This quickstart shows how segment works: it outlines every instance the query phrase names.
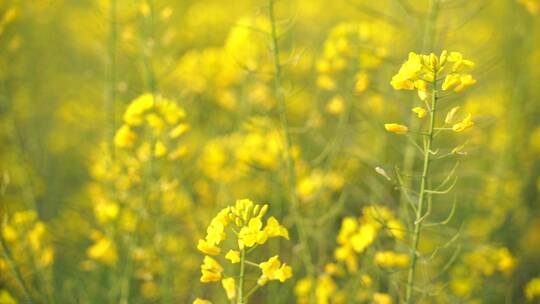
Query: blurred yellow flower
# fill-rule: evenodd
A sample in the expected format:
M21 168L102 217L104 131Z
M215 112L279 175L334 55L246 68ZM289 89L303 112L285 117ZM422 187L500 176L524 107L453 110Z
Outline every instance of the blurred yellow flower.
M393 301L390 295L383 293L374 293L373 296L373 304L392 304L393 302Z
M408 128L407 126L395 123L388 123L384 125L385 129L389 132L397 134L407 134L408 132Z
M104 264L108 265L112 265L116 264L118 258L115 245L111 240L106 237L102 235L98 234L95 243L87 249L87 254L89 258L96 260Z
M540 277L536 277L538 278L534 278L527 283L524 289L525 297L526 295L527 300L531 301L536 298L540 296Z
M452 130L456 132L461 132L465 130L474 126L474 123L471 118L471 114L468 114L461 122L457 123L452 126Z
M224 289L226 293L228 299L231 300L236 298L236 286L234 278L223 278L221 282Z
M424 118L427 114L427 110L425 108L421 107L414 107L413 109L412 107L412 112L416 113L419 119L420 118Z
M326 107L326 111L329 113L334 114L339 114L343 112L345 107L345 103L342 97L340 96L335 96L327 103Z
M136 133L132 131L128 125L123 125L116 133L114 137L114 142L117 147L124 148L128 148L132 147L137 137Z
M375 255L375 264L381 267L387 267L394 268L392 267L404 268L409 265L409 256L405 254L401 254L390 251L378 251Z

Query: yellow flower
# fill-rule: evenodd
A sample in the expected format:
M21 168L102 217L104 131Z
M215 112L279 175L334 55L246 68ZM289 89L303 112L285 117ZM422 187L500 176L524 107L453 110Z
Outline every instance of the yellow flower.
M518 0L518 2L524 6L530 14L535 15L540 11L540 3L537 1L539 0Z
M294 292L297 297L297 298L301 298L309 296L310 291L312 287L312 281L308 278L301 278L296 284L294 290Z
M389 123L384 125L386 130L392 133L399 134L407 134L408 132L408 127L400 124L393 123Z
M464 118L462 122L457 123L452 126L453 131L457 132L461 132L475 125L471 118L471 114L468 114L466 118Z
M7 224L2 228L2 233L3 237L6 241L11 242L16 240L18 235L17 232L17 230L11 226Z
M386 224L387 228L388 231L391 236L398 240L402 240L404 238L406 230L405 229L400 221L395 219L389 219Z
M269 237L279 237L279 236L283 237L288 240L289 240L289 236L288 232L286 228L280 225L279 221L275 218L273 217L269 217L265 226L264 231L268 236Z
M381 267L397 267L404 268L408 266L409 262L409 256L405 254L401 254L395 253L391 251L380 251L375 254L375 264Z
M516 264L516 261L507 248L500 248L497 252L498 264L497 266L500 271L506 274L507 274L511 273L514 269Z
M367 88L369 83L369 79L367 73L363 72L356 74L355 92L358 93L364 92Z
M205 256L204 259L203 263L201 266L201 271L202 277L201 275L200 281L203 283L214 282L220 281L222 276L223 269L221 265L215 260L209 256Z
M213 244L208 243L206 240L200 239L198 242L197 249L202 252L206 254L213 255L217 255L221 253L221 248L218 247Z
M336 260L345 262L346 265L349 272L354 273L357 271L358 267L358 262L354 251L351 246L340 246L334 251L334 255L336 259Z
M412 112L416 113L419 119L420 118L424 118L427 114L427 110L422 107L414 107L412 110Z
M236 286L234 278L224 278L221 282L224 289L226 293L228 299L231 300L235 298L236 298Z
M408 59L401 67L398 73L392 77L391 84L394 89L399 90L405 89L406 90L413 90L415 87L414 81L417 80L419 74L422 69L422 65L421 61L420 56L413 52L410 52Z
M162 141L158 141L155 143L154 152L154 156L158 158L164 156L167 152L167 148L163 142Z
M185 117L186 116L185 111L181 108L173 101L166 99L160 98L160 102L157 105L157 107L160 112L164 117L167 122L172 125L176 124L180 119Z
M129 148L133 146L133 144L137 137L136 133L132 131L128 125L124 125L118 129L114 137L114 142L115 146L122 148Z
M326 75L320 75L317 79L317 86L322 89L324 90L331 91L335 89L336 88L336 84L335 82L330 76Z
M184 123L181 123L171 130L169 133L170 138L174 139L177 138L182 135L186 133L185 132L189 130L189 125Z
M458 85L455 87L454 91L456 92L460 92L466 88L476 83L476 81L471 75L467 74L463 75L460 75L459 81L460 81Z
M234 250L229 250L227 254L225 256L226 259L230 260L233 264L241 262L240 261L240 254L238 251Z
M136 126L141 125L143 121L142 116L143 113L148 110L151 109L154 102L154 96L150 94L143 94L135 99L128 107L124 113L123 118L125 123L131 126Z
M448 74L445 78L445 79L441 87L443 91L446 91L456 86L460 83L460 75L458 74Z
M265 243L268 237L267 233L261 230L262 226L262 221L258 218L251 218L249 221L247 226L242 227L238 234L238 243L240 248L244 248L244 246L248 247L252 247L256 244L261 244Z
M269 280L279 280L281 283L292 277L292 268L284 263L282 266L278 255L272 257L265 262L260 263L259 266L262 271L262 275L258 282L259 285L263 285Z
M359 253L363 252L368 246L372 244L375 239L377 232L376 228L370 224L364 224L359 227L357 232L351 237L351 244L354 250Z
M35 251L39 250L41 246L41 242L42 238L45 233L45 225L41 222L37 222L33 228L28 232L28 240L30 244L30 247Z
M350 237L357 229L358 225L357 220L353 217L347 217L342 220L342 222L341 226L337 239L338 244L343 244L347 243Z
M393 302L391 296L387 294L383 293L374 293L373 296L373 303L376 304L392 304Z
M454 63L452 67L452 72L457 72L462 69L465 68L474 68L475 65L472 61L464 59L462 54L458 52L451 52L448 56L448 62L452 62Z
M344 105L345 103L342 97L338 96L334 96L327 104L326 107L326 111L331 114L339 114L343 112L345 107Z
M53 262L54 258L55 252L53 248L49 246L50 247L46 247L41 253L37 262L38 266L39 267L43 268L48 266Z
M211 223L207 229L206 241L210 244L213 245L217 245L223 240L227 237L224 231L225 227L225 226L222 221L217 220L213 219Z
M113 220L117 218L119 212L119 208L118 204L111 202L102 202L95 205L94 210L96 217L100 223L104 223L110 220Z
M336 291L337 287L336 283L333 280L330 276L326 275L323 275L318 278L316 286L315 294L317 299L316 303L330 303L330 299L332 299L332 294Z
M421 100L423 100L427 99L428 95L428 90L427 83L423 80L416 80L414 83L415 87L417 90L418 95Z
M524 289L525 293L527 299L531 301L535 298L539 296L540 296L540 277L537 277L528 282Z
M149 126L152 128L156 135L158 135L162 133L165 127L165 125L163 121L157 114L153 113L149 113L146 117L146 120Z
M104 236L98 236L96 242L92 246L87 249L87 254L90 258L101 262L108 265L114 265L117 260L117 254L115 246L113 242L109 239Z
M196 298L192 304L213 304L209 301L204 299Z

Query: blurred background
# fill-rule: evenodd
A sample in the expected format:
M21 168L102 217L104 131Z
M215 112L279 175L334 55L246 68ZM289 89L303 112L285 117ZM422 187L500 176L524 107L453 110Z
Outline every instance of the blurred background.
M393 90L389 82L411 50L420 53L458 51L477 64L472 73L478 83L464 93L444 100L441 107L446 111L456 105L474 116L475 127L457 136L448 136L437 143L442 151L460 150L453 157L435 164L431 172L441 180L453 169L460 178L449 194L435 198L431 219L446 224L425 229L419 248L425 256L418 265L419 303L522 303L538 301L540 294L540 96L539 0L381 0L304 0L276 1L276 21L286 103L297 182L294 189L289 189L283 158L283 141L275 92L266 1L68 0L0 1L0 218L2 226L0 256L0 303L191 303L198 295L218 303L227 303L220 284L199 284L199 267L203 256L196 249L197 240L205 235L208 223L220 209L243 197L270 204L270 212L291 232L291 241L272 241L267 249L293 265L294 277L283 284L272 283L252 296L251 303L307 303L305 289L317 288L317 303L399 303L406 272L398 267L388 269L373 260L378 251L407 252L407 238L380 238L358 258L358 270L347 269L335 254L342 220L366 217L366 207L378 205L410 229L411 220L396 185L395 171L402 172L415 186L420 163L407 139L384 131L384 122L409 123L416 94ZM288 192L294 190L299 199L298 211L304 220L318 281L306 281ZM160 106L143 119L136 115L147 98L160 100ZM130 118L139 120L131 130L125 126ZM331 264L344 271L331 270Z

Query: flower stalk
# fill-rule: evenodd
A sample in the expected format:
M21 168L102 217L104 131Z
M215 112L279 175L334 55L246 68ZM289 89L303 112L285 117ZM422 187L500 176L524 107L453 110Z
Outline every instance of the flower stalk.
M279 118L283 134L285 163L287 171L291 205L291 212L295 222L302 250L302 260L306 271L307 277L312 281L314 277L314 271L312 259L309 247L303 219L299 213L299 204L298 197L295 190L296 186L296 171L294 165L294 161L291 154L291 149L292 145L290 136L288 120L286 114L287 107L285 97L282 90L281 79L281 65L279 57L279 48L274 11L274 0L268 0L268 14L271 30L271 46L274 70L274 88L278 106ZM311 302L314 302L314 290L311 292Z
M245 249L241 249L240 267L239 280L238 285L238 289L237 304L245 304L246 302L244 298L244 285L245 265Z
M421 178L420 187L417 206L416 210L412 240L410 263L408 271L405 300L405 303L409 304L413 302L413 291L415 282L416 264L418 257L417 250L421 233L423 218L424 220L423 213L425 198L430 195L426 191L429 178L429 171L431 159L430 155L435 127L435 121L437 102L437 74L435 70L434 79L432 83L433 87L430 109L429 110L430 120L428 133L425 136L425 143L423 151L423 168Z

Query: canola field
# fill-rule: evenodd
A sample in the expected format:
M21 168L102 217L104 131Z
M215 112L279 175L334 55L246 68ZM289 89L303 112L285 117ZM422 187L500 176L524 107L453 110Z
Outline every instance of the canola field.
M319 304L540 303L540 0L202 0L1 0L0 5L0 304L30 303L132 304Z

